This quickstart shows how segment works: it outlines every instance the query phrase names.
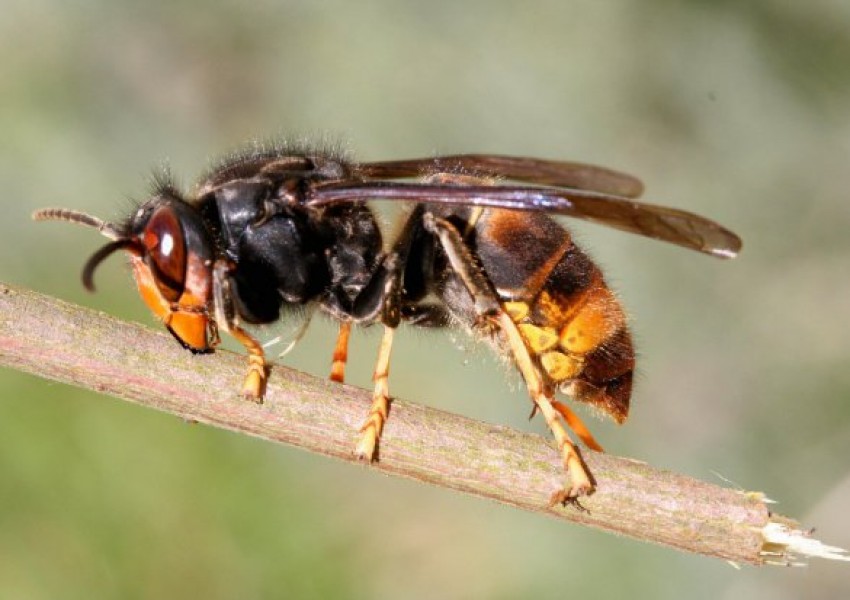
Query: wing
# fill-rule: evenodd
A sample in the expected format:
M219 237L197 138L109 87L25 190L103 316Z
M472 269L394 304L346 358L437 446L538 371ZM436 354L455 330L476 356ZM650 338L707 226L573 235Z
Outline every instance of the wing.
M737 235L713 221L689 212L635 201L629 198L589 190L515 186L453 185L375 181L314 184L307 192L305 204L309 206L320 206L343 202L379 200L468 205L506 209L542 211L582 219L632 233L667 242L722 258L732 258L741 250L742 242Z
M488 175L543 185L576 188L632 198L640 196L643 190L643 183L635 177L606 168L574 162L551 161L529 158L495 155L466 154L431 158L363 163L358 166L360 173L367 178L378 179L393 179L418 177L438 172L465 173L476 175Z

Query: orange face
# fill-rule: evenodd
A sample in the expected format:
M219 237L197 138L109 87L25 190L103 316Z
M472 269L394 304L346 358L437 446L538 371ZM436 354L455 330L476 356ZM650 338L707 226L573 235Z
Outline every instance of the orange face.
M205 309L206 299L188 291L184 293L176 303L169 302L162 294L150 269L141 256L134 255L130 258L134 275L141 297L154 314L163 322L178 340L191 350L198 352L203 352L211 349L209 332L210 328L210 320Z
M210 318L208 308L211 296L211 265L204 248L195 248L191 237L187 235L174 206L165 204L154 209L140 233L133 238L133 243L129 248L134 275L141 297L153 312L182 344L194 352L206 352L212 350L214 325Z

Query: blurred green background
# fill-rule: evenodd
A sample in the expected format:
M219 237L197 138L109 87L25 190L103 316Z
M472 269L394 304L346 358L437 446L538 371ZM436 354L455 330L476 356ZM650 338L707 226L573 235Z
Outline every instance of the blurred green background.
M639 379L628 426L592 423L607 450L712 481L763 491L829 542L850 548L850 367L850 201L850 4L841 1L677 2L671 0L540 2L253 2L0 0L0 171L3 217L0 221L0 278L154 326L119 259L98 270L99 294L86 295L78 281L81 264L103 239L73 226L30 223L30 211L45 205L70 206L113 219L127 212L128 198L143 199L151 168L167 160L187 185L211 158L252 138L292 134L342 139L361 161L460 152L491 152L580 160L617 168L643 177L649 199L711 216L743 235L746 249L737 261L724 262L590 225L575 224L576 235L604 268L631 315L639 352ZM807 569L733 569L729 565L591 531L206 427L4 369L0 373L0 598L498 598L617 597L662 598L838 598L850 594L850 566L815 562ZM462 338L406 330L397 338L391 392L488 421L545 433L541 420L527 423L528 401L518 379L484 349ZM328 371L334 328L319 318L286 363L323 376ZM371 332L354 338L349 380L367 386L378 338Z

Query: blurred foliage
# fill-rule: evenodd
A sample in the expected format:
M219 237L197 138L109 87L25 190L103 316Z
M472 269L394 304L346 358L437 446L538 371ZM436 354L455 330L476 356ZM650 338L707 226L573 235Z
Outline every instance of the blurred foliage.
M77 279L83 260L102 242L88 230L28 221L33 208L60 204L115 218L144 196L150 168L167 161L187 186L210 158L249 139L284 134L340 138L364 161L470 150L582 160L635 172L647 182L648 199L711 215L744 236L744 254L731 264L579 223L575 235L599 260L633 317L641 364L631 423L622 429L602 422L594 428L608 450L711 480L721 477L779 500L778 511L803 518L827 541L850 548L850 470L849 277L850 37L850 4L836 0L813 3L771 0L756 3L655 0L644 2L270 2L0 0L0 177L4 188L0 277L128 318L151 323L118 259L98 271L99 295L85 295ZM806 570L733 570L724 564L573 527L211 429L5 370L0 383L0 598L326 597L347 598L589 597L836 598L850 592L846 567L815 563ZM472 342L452 335L405 331L397 344L391 390L400 397L543 433L541 422L526 423L528 402L516 376ZM334 327L321 319L285 362L321 375L328 369ZM370 333L355 337L351 381L367 386L377 339Z

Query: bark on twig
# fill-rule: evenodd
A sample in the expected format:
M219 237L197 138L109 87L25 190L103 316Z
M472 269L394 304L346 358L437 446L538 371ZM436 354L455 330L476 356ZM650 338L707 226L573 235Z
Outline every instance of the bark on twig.
M461 491L553 517L692 552L743 563L794 562L793 553L812 553L813 541L794 522L770 513L762 495L729 489L651 467L645 463L584 450L584 456L598 483L596 494L582 501L582 507L548 507L548 499L564 477L557 453L547 439L397 400L383 434L377 470ZM49 378L99 391L196 421L292 445L352 462L357 432L372 400L368 391L336 384L279 366L274 366L263 406L242 400L238 394L246 366L245 358L226 352L196 357L178 347L169 335L29 291L0 284L0 364ZM843 557L838 549L816 545L821 554Z

